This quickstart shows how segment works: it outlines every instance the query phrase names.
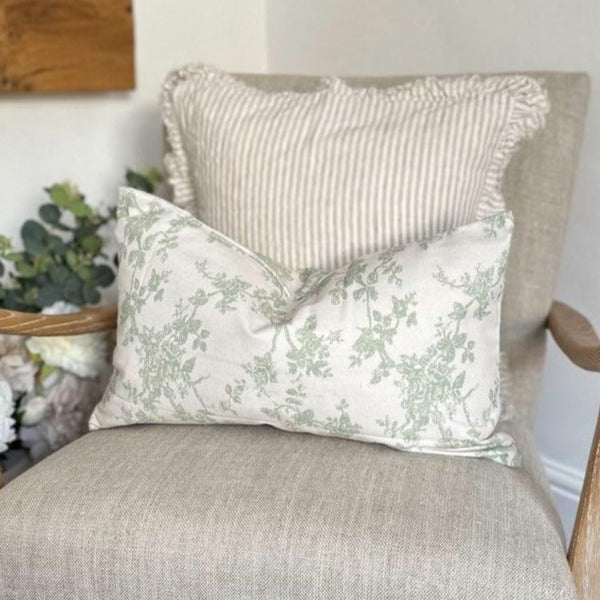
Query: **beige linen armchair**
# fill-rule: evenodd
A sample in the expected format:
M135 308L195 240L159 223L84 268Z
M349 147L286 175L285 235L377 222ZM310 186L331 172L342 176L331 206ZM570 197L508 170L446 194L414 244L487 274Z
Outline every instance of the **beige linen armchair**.
M510 365L512 413L503 425L515 438L523 454L523 467L514 470L486 460L400 453L370 444L277 431L267 427L221 426L136 426L92 432L45 460L0 490L0 598L363 598L508 599L575 598L557 516L533 441L532 424L548 329L561 349L578 367L600 372L600 341L589 322L576 311L552 299L585 118L589 86L587 75L568 73L534 73L544 80L552 106L545 129L522 146L507 169L503 190L516 222L503 307L503 343ZM581 599L600 598L600 423L593 441L582 495L568 554L568 563ZM106 307L58 317L0 311L0 332L22 335L65 335L115 328L117 311ZM256 86L303 89L309 79L277 76L245 76ZM355 81L382 86L398 80L374 79Z

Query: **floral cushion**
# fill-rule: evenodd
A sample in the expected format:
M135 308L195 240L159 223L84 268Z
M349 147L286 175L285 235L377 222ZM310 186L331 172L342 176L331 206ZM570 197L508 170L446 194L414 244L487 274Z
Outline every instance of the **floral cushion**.
M181 209L145 193L124 188L120 195L116 233L120 251L118 332L112 381L91 419L92 429L137 423L218 423L269 424L278 428L380 443L402 450L487 457L513 466L518 461L514 443L507 434L494 432L501 412L499 388L499 322L505 270L512 229L512 216L503 212L423 242L396 247L360 258L337 270L289 270L223 236Z

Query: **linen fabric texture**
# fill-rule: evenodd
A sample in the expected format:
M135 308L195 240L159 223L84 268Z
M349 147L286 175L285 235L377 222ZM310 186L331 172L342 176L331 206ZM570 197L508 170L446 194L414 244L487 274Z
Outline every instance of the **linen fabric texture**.
M203 64L177 70L167 78L163 92L163 117L172 150L164 162L174 191L173 201L219 231L255 251L292 268L311 267L334 269L361 255L428 237L504 209L501 182L503 172L519 142L543 126L549 103L538 81L521 75L499 76L430 77L383 89L372 87L355 88L336 77L319 79L309 91L267 91Z
M294 272L239 245L168 202L136 190L121 189L116 234L119 250L119 318L113 377L104 398L90 419L93 428L139 423L266 423L279 428L381 443L400 449L488 457L514 466L517 460L513 439L503 433L494 433L501 411L499 365L500 308L512 226L511 214L499 213L424 242L408 244L363 257L332 272L311 269Z
M3 598L37 600L195 600L199 598L226 600L526 600L577 600L565 555L557 516L543 484L544 473L536 461L532 433L513 423L509 429L523 453L524 469L509 469L493 461L399 452L379 444L354 443L335 438L283 432L270 427L225 426L147 425L93 431L48 458L0 490L0 594Z

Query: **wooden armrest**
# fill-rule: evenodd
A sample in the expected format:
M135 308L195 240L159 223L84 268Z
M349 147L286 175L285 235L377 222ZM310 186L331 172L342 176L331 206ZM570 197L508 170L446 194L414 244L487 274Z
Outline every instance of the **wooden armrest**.
M580 313L562 302L555 301L552 306L547 321L547 326L559 347L572 362L583 369L600 372L600 339L589 321Z
M46 336L74 335L109 330L116 328L117 318L117 311L116 307L100 308L85 307L80 312L61 315L47 315L39 313L29 313L0 309L0 334Z
M600 547L600 419L597 424L589 456L584 482L570 544L568 558L577 588L582 600L594 600L600 596L600 564L596 550ZM571 361L583 369L600 372L600 339L589 321L577 311L562 302L554 301L547 320L547 326L559 347Z

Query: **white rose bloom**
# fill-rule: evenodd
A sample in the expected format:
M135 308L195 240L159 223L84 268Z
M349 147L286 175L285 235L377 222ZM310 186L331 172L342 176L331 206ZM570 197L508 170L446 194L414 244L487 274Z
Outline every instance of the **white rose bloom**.
M14 407L13 394L10 385L5 381L0 379L0 419L6 417L10 417L14 411Z
M41 382L41 386L43 390L47 390L56 385L62 376L62 372L60 369L56 369L45 377Z
M14 410L14 406L12 390L7 382L0 380L0 452L6 451L9 443L10 443L16 439L16 433L14 429L15 421L11 417Z
M34 377L38 368L29 360L24 359L20 354L8 354L0 358L0 377L6 380L12 389L17 392L31 392L34 388Z
M63 369L81 377L93 377L99 375L106 366L108 351L108 335L101 332L71 336L45 337L31 337L26 342L27 349L32 353L39 354L44 362ZM43 314L71 314L80 310L77 306L61 301L41 310Z
M44 362L50 365L58 367L82 377L93 377L99 375L106 366L108 350L108 339L106 333L93 333L71 336L45 337L31 337L25 342L30 353L39 354Z
M27 352L24 341L26 339L22 336L0 334L0 357L9 354L19 354L27 357Z
M6 451L8 448L8 444L16 440L16 433L14 427L15 423L14 419L7 417L0 417L0 453Z
M20 401L19 410L22 411L21 420L22 425L30 427L40 422L47 414L49 407L49 400L41 396L34 396Z
M46 437L52 426L42 423L32 427L21 427L19 433L21 443L29 450L30 456L34 462L41 460L50 454L53 450L50 445Z

